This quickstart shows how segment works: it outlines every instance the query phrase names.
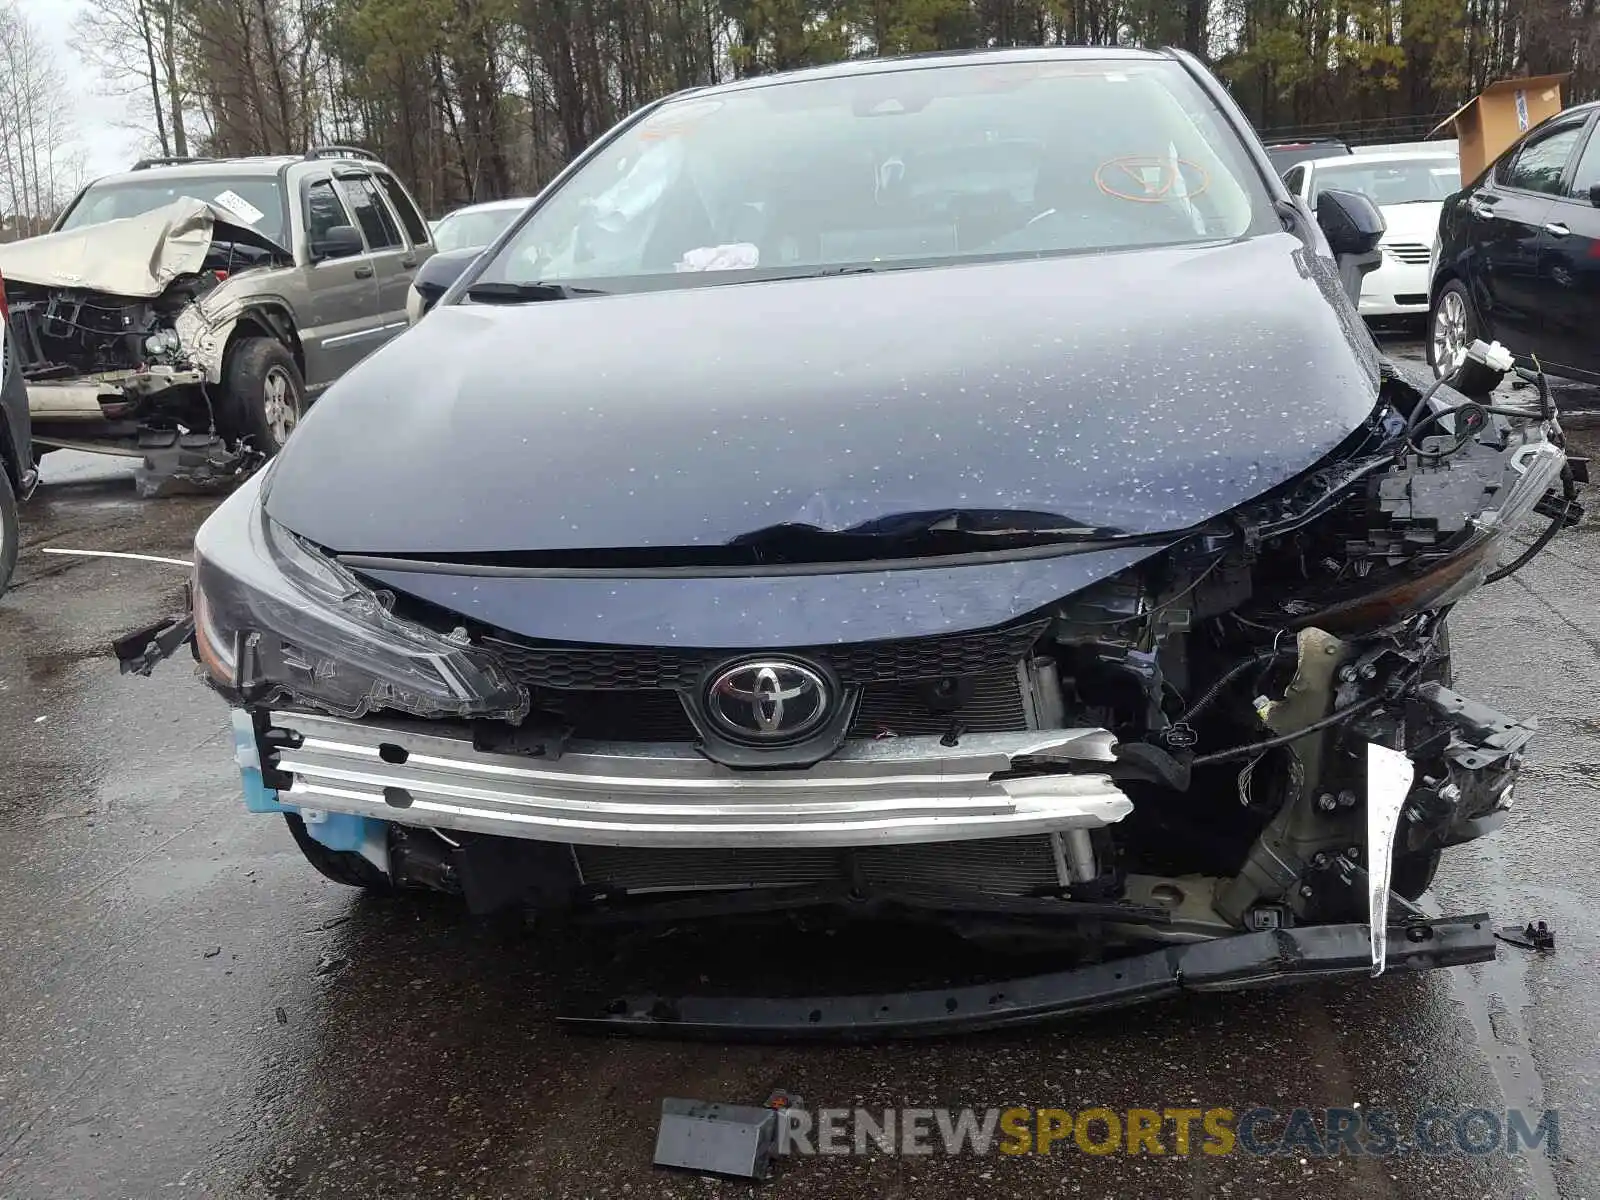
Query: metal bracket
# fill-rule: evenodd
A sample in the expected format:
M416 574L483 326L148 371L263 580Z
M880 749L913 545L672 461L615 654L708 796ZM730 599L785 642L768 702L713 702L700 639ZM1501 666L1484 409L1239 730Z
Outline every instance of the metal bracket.
M1366 831L1367 835L1369 918L1371 937L1371 974L1375 977L1382 974L1386 966L1389 892L1394 844L1399 822L1414 776L1415 766L1405 754L1369 741L1367 755Z
M190 612L163 620L116 639L112 646L122 674L136 674L148 676L156 665L170 657L194 636L194 619Z

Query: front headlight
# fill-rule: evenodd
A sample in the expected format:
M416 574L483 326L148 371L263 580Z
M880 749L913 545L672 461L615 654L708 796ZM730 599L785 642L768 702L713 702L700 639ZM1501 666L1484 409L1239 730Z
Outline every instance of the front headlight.
M471 645L464 630L443 635L392 613L393 595L366 587L353 574L268 518L260 501L261 484L252 480L217 510L196 535L193 589L196 649L204 668L221 687L252 703L297 702L348 718L389 708L425 718L474 716L518 721L528 712L528 696L491 657Z

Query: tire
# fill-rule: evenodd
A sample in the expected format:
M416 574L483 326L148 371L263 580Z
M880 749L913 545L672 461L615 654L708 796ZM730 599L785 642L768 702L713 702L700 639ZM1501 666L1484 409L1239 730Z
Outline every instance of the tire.
M1405 899L1415 901L1431 886L1441 859L1441 849L1426 849L1417 851L1396 853L1392 862L1391 889ZM1434 654L1424 666L1421 677L1424 682L1436 682L1447 688L1453 685L1453 669L1449 627L1447 618L1434 648Z
M280 341L267 337L245 337L234 343L225 370L222 410L217 416L225 436L249 439L254 447L270 457L280 451L305 410L305 385L292 355Z
M1437 378L1445 379L1458 390L1469 395L1480 396L1491 393L1504 377L1504 373L1465 357L1466 349L1473 341L1484 337L1482 327L1475 313L1465 286L1458 280L1451 280L1441 288L1429 310L1426 344L1427 359Z
M285 818L295 842L307 860L323 875L336 883L374 891L391 891L392 885L387 875L359 853L332 850L312 838L302 818L297 813L284 813Z
M12 577L17 560L20 544L20 531L16 496L4 463L0 461L0 595L4 594Z
M1436 849L1397 854L1393 859L1391 877L1391 890L1408 900L1415 901L1431 886L1441 859L1441 851Z

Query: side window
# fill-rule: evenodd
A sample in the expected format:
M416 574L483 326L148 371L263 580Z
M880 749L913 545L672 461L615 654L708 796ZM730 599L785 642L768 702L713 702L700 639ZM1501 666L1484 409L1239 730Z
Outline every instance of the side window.
M1570 194L1585 201L1589 200L1592 186L1600 185L1600 130L1592 133L1586 146L1579 159L1570 191Z
M1306 170L1302 164L1289 169L1283 176L1284 183L1290 193L1297 197L1302 193Z
M378 172L374 176L394 210L399 216L414 246L426 246L430 240L429 229L415 206L394 177L384 172Z
M369 176L339 180L339 189L352 207L370 250L376 251L402 245L402 238L392 217L381 201Z
M348 226L353 224L348 212L333 187L331 180L320 179L311 183L306 190L306 221L308 242L314 246L325 239L331 229L340 226Z
M1564 169L1583 131L1582 123L1565 126L1524 144L1511 161L1496 170L1496 181L1508 187L1550 194L1560 194Z

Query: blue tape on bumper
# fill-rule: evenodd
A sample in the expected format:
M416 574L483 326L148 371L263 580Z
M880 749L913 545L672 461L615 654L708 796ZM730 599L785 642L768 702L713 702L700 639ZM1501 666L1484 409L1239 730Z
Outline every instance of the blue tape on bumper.
M337 813L325 813L320 820L306 820L306 830L312 838L329 849L337 851L360 852L367 841L369 825L376 827L383 823L358 815Z
M281 803L277 792L264 784L253 722L248 713L234 709L232 716L236 760L240 769L246 809L253 813L301 813L299 806ZM309 836L324 846L334 851L361 852L371 836L381 839L383 822L354 814L315 812L301 812Z
M298 811L294 806L284 805L278 801L278 793L264 785L260 770L252 767L242 767L241 774L246 809L253 813L277 813Z

